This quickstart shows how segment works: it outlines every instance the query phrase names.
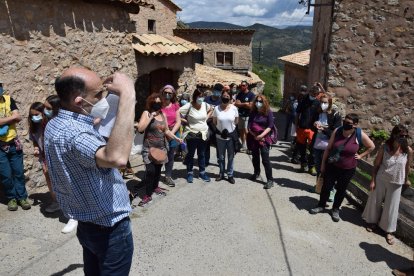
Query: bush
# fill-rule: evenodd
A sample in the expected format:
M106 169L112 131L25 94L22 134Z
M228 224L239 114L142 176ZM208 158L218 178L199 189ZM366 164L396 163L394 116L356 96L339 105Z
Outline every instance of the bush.
M265 83L263 94L269 99L271 106L275 107L280 105L282 99L281 88L281 82L280 77L282 71L276 66L268 66L260 64L253 64L253 72L259 76Z
M372 130L371 134L371 138L378 141L386 141L390 136L390 135L386 130L382 130L383 129L379 130Z

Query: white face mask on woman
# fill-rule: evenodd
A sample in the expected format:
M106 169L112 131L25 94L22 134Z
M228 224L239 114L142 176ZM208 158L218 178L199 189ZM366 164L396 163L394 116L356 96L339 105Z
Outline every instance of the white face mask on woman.
M326 111L328 109L329 105L329 103L321 103L321 107L322 111Z

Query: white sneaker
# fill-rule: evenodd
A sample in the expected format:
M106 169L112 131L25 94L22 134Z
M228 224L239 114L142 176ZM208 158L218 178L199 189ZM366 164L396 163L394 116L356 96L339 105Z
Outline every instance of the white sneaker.
M68 223L65 226L61 231L61 232L67 234L65 233L69 233L71 232L77 227L78 223L78 221L73 219L69 219Z
M45 212L48 213L52 213L56 212L60 210L60 208L57 202L55 201L53 201L47 208L46 206Z

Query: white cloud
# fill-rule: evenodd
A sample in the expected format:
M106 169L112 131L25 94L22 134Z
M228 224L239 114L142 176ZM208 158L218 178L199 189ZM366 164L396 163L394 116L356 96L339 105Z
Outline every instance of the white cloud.
M265 13L266 15L267 9L265 8L261 8L257 5L256 4L252 5L239 5L233 8L233 13L236 15L242 15L258 17L263 16Z
M299 0L224 0L211 0L207 1L203 0L194 1L184 0L173 0L177 5L181 7L183 11L178 14L179 19L185 22L206 21L225 22L244 26L248 26L257 23L278 27L278 26L312 25L313 13L311 8L311 15L306 15L307 8L298 4Z

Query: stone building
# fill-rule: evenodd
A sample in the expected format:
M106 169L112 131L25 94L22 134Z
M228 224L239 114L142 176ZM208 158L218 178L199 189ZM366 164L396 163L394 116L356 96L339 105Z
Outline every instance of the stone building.
M280 60L284 63L284 85L283 97L286 98L290 96L288 95L293 95L297 96L300 90L300 86L304 85L308 86L309 63L310 57L310 50L306 50L278 58Z
M194 43L204 50L199 57L199 63L206 65L238 73L245 74L252 70L252 41L254 30L240 29L242 30L212 29L175 29L174 34Z
M327 85L329 90L344 107L347 112L353 112L362 116L361 125L368 131L375 129L384 129L389 131L395 124L402 123L412 127L413 122L414 102L414 2L410 0L350 1L336 0L332 6L332 0L316 0L315 15L313 25L313 35L309 74L309 82L319 81Z
M32 148L28 139L27 126L28 109L31 103L44 100L47 96L55 93L54 80L67 68L74 65L89 67L103 77L108 76L115 71L124 72L136 79L137 106L136 111L138 118L145 104L144 100L151 91L158 91L160 87L167 83L174 85L181 92L194 90L197 85L195 66L196 62L202 62L199 58L202 49L194 43L173 35L177 24L176 13L181 9L170 0L23 0L17 1L3 0L0 5L0 78L4 83L5 91L15 99L24 119L18 126L20 135L24 140L26 150L25 167L30 173L30 185L36 185L44 180L42 174L31 175L31 167L40 170L39 164L30 154Z

